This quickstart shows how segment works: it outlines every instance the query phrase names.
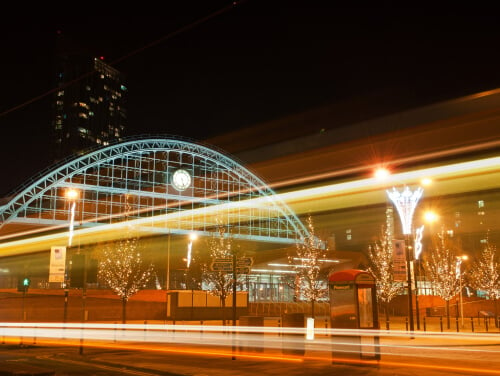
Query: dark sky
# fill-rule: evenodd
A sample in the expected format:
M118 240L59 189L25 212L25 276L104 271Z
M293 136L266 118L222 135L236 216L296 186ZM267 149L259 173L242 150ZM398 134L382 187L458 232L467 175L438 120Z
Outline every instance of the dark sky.
M373 5L341 5L348 2L281 0L245 0L233 7L231 1L201 1L178 1L133 3L131 7L104 5L67 10L44 4L45 8L25 10L5 16L0 27L2 32L0 122L2 133L0 148L1 194L5 194L49 165L46 151L49 146L47 135L50 123L51 68L56 31L60 30L76 42L93 50L126 75L128 90L129 134L166 133L202 140L211 136L329 103L347 100L379 92L385 94L375 97L381 106L403 96L416 105L500 87L500 13L494 6L474 5L483 3L434 2L441 6L403 6L396 2L378 2Z

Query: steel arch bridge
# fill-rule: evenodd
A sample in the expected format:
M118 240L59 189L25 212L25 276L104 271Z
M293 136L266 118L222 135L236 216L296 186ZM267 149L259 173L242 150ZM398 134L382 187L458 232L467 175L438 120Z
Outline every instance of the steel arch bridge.
M212 235L219 224L230 226L232 236L243 239L283 243L294 243L308 236L307 229L288 206L260 179L228 155L198 143L171 137L144 137L130 139L89 152L84 155L65 162L34 179L32 183L27 185L6 204L0 207L0 230L11 224L67 228L71 215L71 227L80 228L125 223L143 227L150 232L181 234L194 231L201 235ZM69 188L78 191L78 196L73 202L64 195Z

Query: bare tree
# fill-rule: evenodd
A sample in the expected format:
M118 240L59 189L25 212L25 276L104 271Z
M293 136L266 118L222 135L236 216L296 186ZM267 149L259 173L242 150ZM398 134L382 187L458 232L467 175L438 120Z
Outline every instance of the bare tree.
M402 293L404 287L401 283L394 281L393 252L392 239L391 235L386 226L383 226L381 237L372 245L368 245L368 270L374 277L376 281L376 291L379 302L383 304L387 323L389 320L389 312L388 307L391 300L396 296Z
M129 298L146 286L153 274L153 264L145 262L139 248L138 238L133 237L128 237L105 246L98 252L99 268L98 275L100 280L104 281L122 300L122 322L126 324L126 306Z
M443 230L434 237L432 246L426 255L424 263L427 274L432 284L435 294L441 297L446 303L447 328L450 329L450 300L459 293L461 281L459 280L464 277L457 269L457 256L462 253L462 249L460 243L457 239L447 235Z
M225 316L226 298L230 295L233 288L233 283L239 283L239 281L234 281L232 266L230 270L212 270L211 263L217 260L226 260L228 264L233 262L234 257L240 254L239 246L234 243L233 239L230 235L226 236L226 231L224 225L219 225L216 234L208 241L209 255L209 259L203 264L203 281L209 292L213 295L219 297L223 316L223 323L225 326ZM238 274L237 279L240 279Z
M488 297L489 298L494 300L495 313L495 317L498 317L498 312L497 301L500 297L500 255L497 251L497 248L488 241L478 257L473 262L468 275L468 280L471 286L476 289L485 291ZM498 325L497 320L495 325Z
M315 316L315 302L328 295L328 287L327 278L328 272L323 267L327 261L326 258L328 253L328 249L325 242L322 241L316 236L312 218L309 214L307 221L307 226L309 233L307 236L296 243L295 253L288 257L289 263L295 272L295 277L293 281L293 287L304 296L307 300L311 302L311 314L314 319Z

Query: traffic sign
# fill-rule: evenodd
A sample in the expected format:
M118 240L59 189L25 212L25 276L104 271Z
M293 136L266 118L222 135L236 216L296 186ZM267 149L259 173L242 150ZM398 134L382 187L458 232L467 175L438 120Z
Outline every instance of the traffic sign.
M237 274L250 274L250 267L242 267L238 266L236 269Z
M253 265L253 258L251 257L241 257L237 259L237 267L249 267Z
M231 258L214 258L213 261L210 266L212 271L223 272L232 272L233 268L233 263Z
M233 272L233 265L232 258L214 258L210 266L212 271L223 272ZM250 274L250 268L253 264L253 257L241 257L236 260L236 272L239 274Z

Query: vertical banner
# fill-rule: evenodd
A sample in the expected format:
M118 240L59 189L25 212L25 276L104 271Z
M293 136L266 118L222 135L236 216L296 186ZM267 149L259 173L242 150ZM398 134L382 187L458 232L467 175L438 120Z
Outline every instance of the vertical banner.
M405 240L399 240L393 239L393 265L394 281L406 281L407 279L406 263L405 250Z
M51 249L50 261L49 274L49 282L64 282L65 280L64 275L65 277L66 259L66 246L52 246Z

